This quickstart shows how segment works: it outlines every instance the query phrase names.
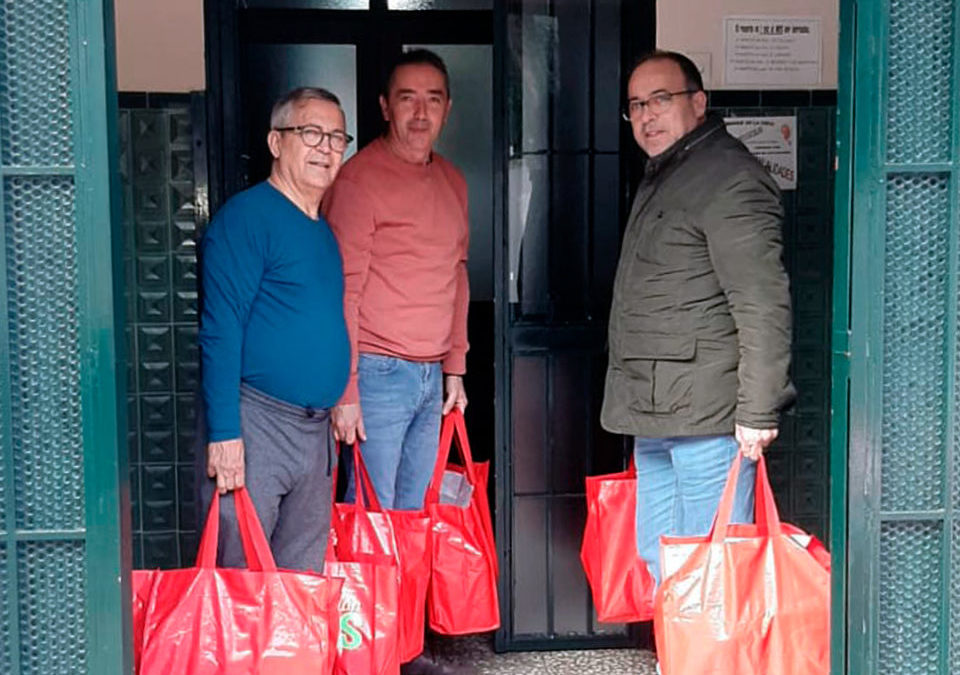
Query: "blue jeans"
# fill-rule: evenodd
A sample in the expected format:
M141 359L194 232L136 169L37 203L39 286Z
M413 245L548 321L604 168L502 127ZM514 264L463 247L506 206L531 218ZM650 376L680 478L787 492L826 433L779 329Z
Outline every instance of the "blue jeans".
M738 450L734 436L716 436L664 438L634 438L634 452L637 474L637 501L636 530L638 550L658 584L660 580L659 542L661 535L697 536L709 533L725 484L727 474ZM742 462L731 522L753 523L756 463L745 458Z
M361 444L361 450L379 500L384 508L414 510L421 509L437 458L443 397L442 368L439 362L415 362L387 356L360 353L358 363L358 381L361 409L367 440ZM353 502L354 494L352 464L347 453L349 477L346 499Z

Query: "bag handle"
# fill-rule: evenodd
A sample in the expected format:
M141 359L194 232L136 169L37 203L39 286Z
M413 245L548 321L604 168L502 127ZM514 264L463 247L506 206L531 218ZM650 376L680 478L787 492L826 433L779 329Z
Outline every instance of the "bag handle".
M196 566L202 568L214 568L216 564L219 530L220 494L215 490L208 512L205 524L199 545Z
M450 455L451 446L455 444L464 463L465 472L469 482L472 486L476 485L476 473L465 425L463 414L459 408L455 407L443 418L439 442L437 459L432 479L427 492L426 503L438 503L443 474L446 468Z
M366 510L379 512L383 510L378 498L360 449L359 442L355 442L352 446L356 498L357 504ZM337 486L337 478L339 472L335 471L332 478L331 495L331 501L336 504ZM342 456L342 443L337 442L337 457Z
M366 510L376 512L381 512L383 510L378 498L360 449L359 443L357 442L352 446L356 497L357 504L361 506Z
M249 494L245 488L239 488L233 491L235 507L241 539L248 568L255 571L276 571L276 564ZM215 491L209 510L199 546L196 567L211 569L216 567L219 532L220 508L220 493Z
M378 498L361 452L359 443L354 443L352 447L354 462L354 469L356 492L356 501L354 505L349 505L362 512L384 512ZM340 547L338 523L342 522L343 516L342 510L336 502L337 489L336 474L334 474L331 492L331 521L330 534L325 559L329 561L338 561L337 549ZM379 536L374 526L367 517L362 517L358 519L359 526L365 531L366 538L372 542L379 542ZM341 453L342 446L338 444L337 449L338 457ZM330 542L335 543L331 547Z
M247 561L248 569L255 571L277 571L276 563L258 517L253 503L245 487L234 491L234 499L241 538Z
M781 525L775 501L769 481L766 466L765 459L762 454L757 463L757 469L755 503L755 520L758 527L758 532L763 535L780 534ZM731 466L716 515L710 538L712 543L721 543L726 537L729 525L743 458L742 452L738 452Z

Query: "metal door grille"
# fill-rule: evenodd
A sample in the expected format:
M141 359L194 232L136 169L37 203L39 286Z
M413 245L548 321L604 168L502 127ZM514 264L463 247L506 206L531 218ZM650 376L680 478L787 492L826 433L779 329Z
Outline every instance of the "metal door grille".
M121 587L119 427L114 329L111 182L112 98L112 11L108 18L102 0L4 0L0 5L0 271L5 290L0 295L0 468L0 673L45 675L122 672L124 593Z

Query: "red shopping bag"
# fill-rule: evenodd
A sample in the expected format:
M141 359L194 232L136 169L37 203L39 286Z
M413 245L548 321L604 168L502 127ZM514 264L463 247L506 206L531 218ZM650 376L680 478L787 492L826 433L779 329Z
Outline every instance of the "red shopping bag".
M398 510L388 509L383 511L392 525L400 574L400 583L398 613L401 663L410 661L423 652L426 598L430 579L431 556L430 539L430 518L425 510ZM361 455L360 462L369 492L377 500ZM354 456L360 455L360 450L354 447ZM355 484L359 485L360 478L355 478Z
M334 671L337 675L395 675L399 672L400 648L398 614L400 579L394 530L391 522L380 506L359 452L355 445L354 458L356 496L355 504L333 503L330 538L324 570L331 577L343 579L339 608L339 633Z
M661 568L665 577L655 602L655 631L658 656L664 675L707 673L719 675L828 675L829 667L830 572L822 545L810 536L780 522L762 457L757 466L756 525L733 525L729 524L741 459L739 455L732 465L711 533L707 537L661 538Z
M219 523L219 494L214 495L201 541L196 568L155 572L146 607L141 609L142 621L139 668L140 675L224 675L228 674L301 675L331 672L334 654L332 622L336 621L336 608L342 583L317 574L278 570L247 492L243 488L233 492L249 570L215 568Z
M648 621L653 618L653 597L655 582L644 561L638 554L636 538L636 499L637 483L635 467L632 462L626 472L586 477L587 518L581 549L581 561L591 589L598 621L614 623Z
M400 572L400 581L398 613L401 663L410 661L423 652L426 602L431 573L430 518L425 511L386 510L394 529Z
M473 463L462 412L456 408L443 419L437 463L432 480L427 492L426 505L432 521L432 567L430 587L428 593L428 613L430 627L438 633L452 635L475 633L496 629L500 624L497 590L498 565L487 493L488 464ZM463 466L447 465L450 449L454 438L463 460ZM445 482L458 486L453 504L441 496Z
M134 652L134 672L139 673L139 661L143 643L143 634L146 617L146 611L156 576L162 572L158 570L133 570L132 575L132 628Z

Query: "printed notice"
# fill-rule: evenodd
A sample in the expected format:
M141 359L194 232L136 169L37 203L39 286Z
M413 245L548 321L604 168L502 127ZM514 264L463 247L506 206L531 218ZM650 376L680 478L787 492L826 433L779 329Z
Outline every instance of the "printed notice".
M747 148L761 163L774 178L781 190L795 190L797 182L796 116L781 116L779 117L739 117L725 118L726 127L730 134L742 142Z
M821 81L821 23L819 18L759 16L724 17L725 35L725 85L803 86L818 85Z

